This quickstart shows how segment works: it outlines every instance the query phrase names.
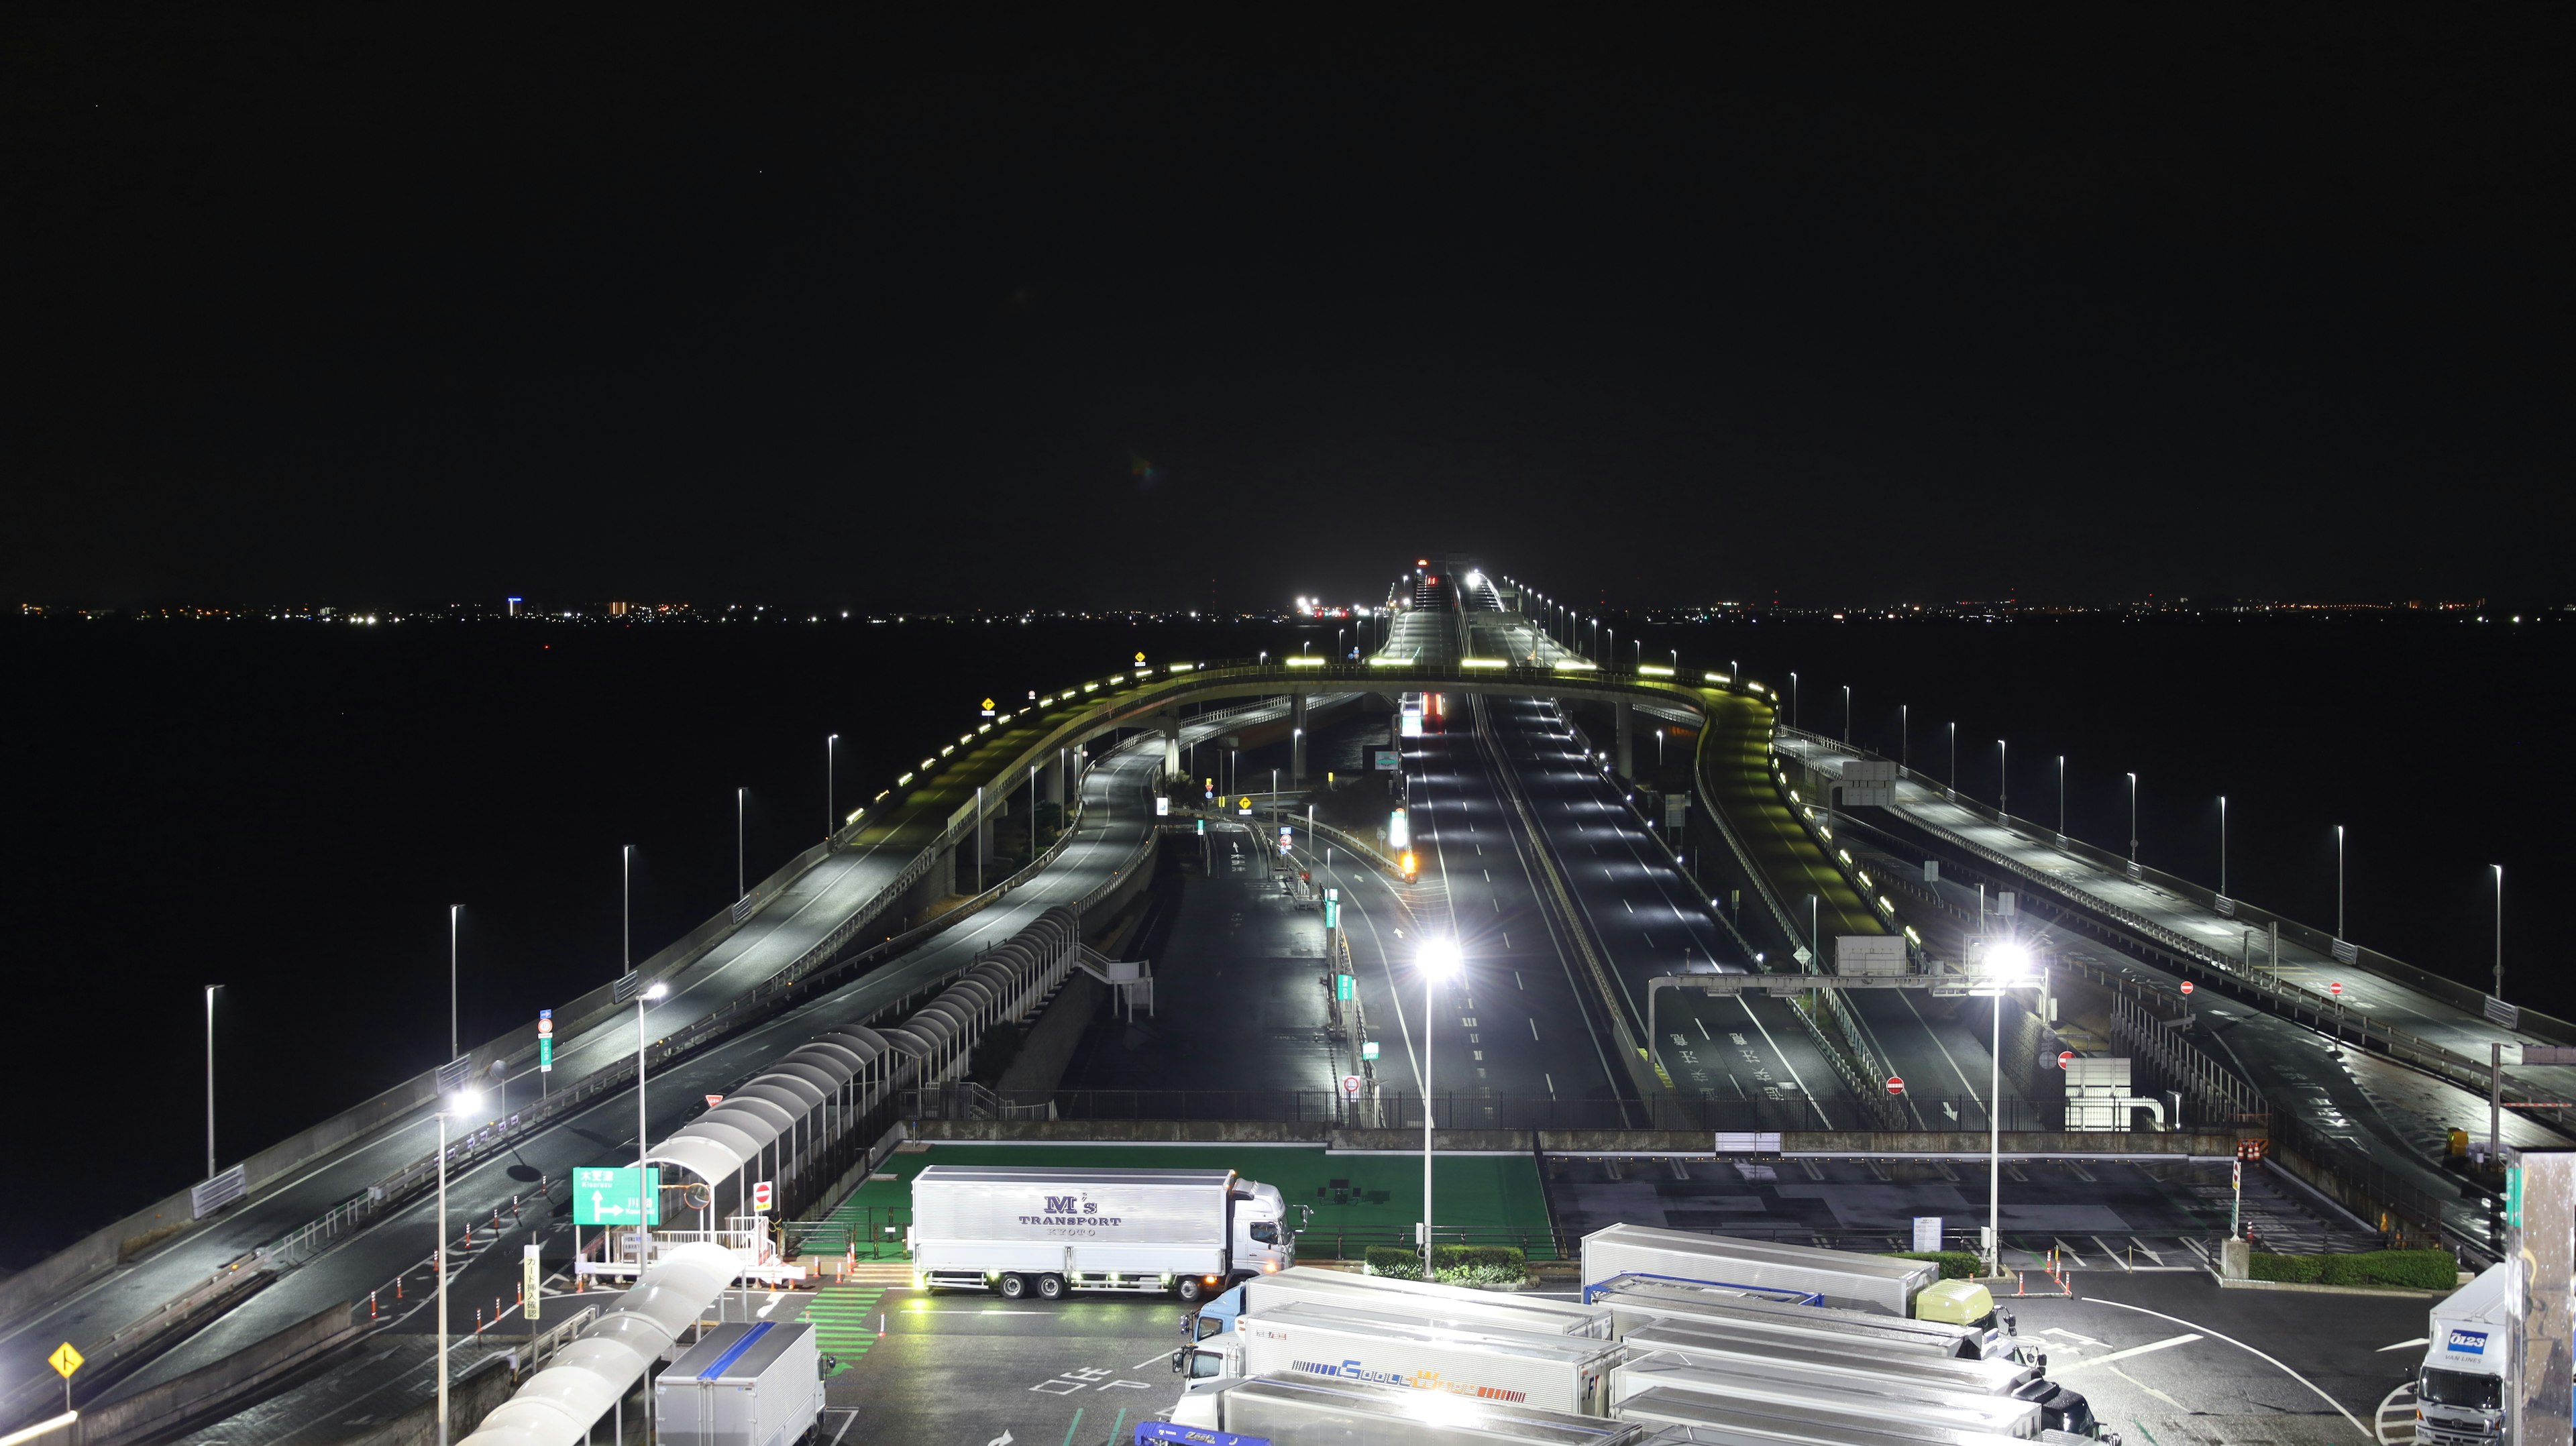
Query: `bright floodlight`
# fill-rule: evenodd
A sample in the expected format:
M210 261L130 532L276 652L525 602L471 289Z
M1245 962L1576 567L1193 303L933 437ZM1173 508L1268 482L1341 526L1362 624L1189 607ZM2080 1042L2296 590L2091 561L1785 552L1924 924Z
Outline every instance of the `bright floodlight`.
M1989 972L2006 976L2018 976L2027 972L2031 963L2031 957L2027 948L2016 943L2002 943L1989 947L1984 956Z
M1417 956L1418 967L1433 978L1450 978L1459 970L1463 962L1459 948L1453 940L1433 939L1423 945Z
M458 1091L450 1097L450 1103L453 1110L459 1112L471 1112L481 1109L483 1102L482 1092L478 1089L469 1087Z
M666 996L669 991L666 982L656 982L644 990L641 997L647 1000L658 1000Z

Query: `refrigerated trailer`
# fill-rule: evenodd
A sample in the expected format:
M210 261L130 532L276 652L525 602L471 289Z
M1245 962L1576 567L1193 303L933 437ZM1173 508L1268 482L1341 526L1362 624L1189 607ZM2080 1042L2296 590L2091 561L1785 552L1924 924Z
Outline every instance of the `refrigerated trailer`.
M1509 1329L1610 1339L1614 1335L1611 1312L1605 1308L1436 1283L1362 1275L1300 1266L1247 1279L1182 1316L1184 1339L1201 1340L1231 1329L1237 1317L1295 1303L1342 1305L1460 1327L1491 1325Z
M1649 1441L1686 1439L1711 1446L2022 1446L2023 1437L1921 1421L1895 1415L1867 1421L1831 1409L1723 1399L1689 1391L1652 1389L1630 1397L1613 1408L1614 1419L1667 1428L1689 1428L1689 1438L1673 1438L1666 1429ZM2044 1432L2038 1440L2080 1440Z
M2010 1396L2043 1378L2038 1368L2010 1358L1973 1359L1929 1353L1910 1343L1891 1344L1830 1332L1789 1331L1764 1322L1670 1322L1634 1328L1622 1337L1633 1352L1669 1352L1714 1363L1772 1363L1819 1375L1859 1374L1984 1395Z
M1865 1424L1892 1419L1988 1432L2023 1440L2035 1439L2043 1424L2039 1406L2004 1396L1958 1391L1886 1375L1845 1372L1823 1374L1798 1370L1786 1362L1743 1363L1695 1359L1668 1351L1633 1355L1612 1371L1610 1392L1613 1403L1652 1390L1678 1391L1713 1397L1754 1409L1784 1408L1839 1416Z
M1278 1372L1234 1384L1224 1391L1186 1398L1170 1422L1140 1423L1133 1436L1134 1446L1219 1446L1211 1432L1238 1439L1287 1443L1328 1443L1332 1446L1636 1446L1648 1426L1503 1402L1430 1395L1412 1388Z
M1603 1339L1482 1327L1460 1330L1406 1317L1302 1302L1239 1317L1235 1330L1175 1354L1174 1366L1191 1377L1184 1396L1220 1391L1235 1382L1283 1371L1332 1379L1408 1387L1433 1394L1594 1415L1603 1414L1607 1373L1625 1356L1625 1347Z
M1998 1313L1999 1325L1967 1325L1827 1306L1790 1304L1732 1288L1636 1275L1622 1275L1586 1288L1586 1302L1611 1310L1615 1331L1623 1336L1637 1327L1665 1323L1765 1323L1821 1336L1872 1341L1968 1360L2017 1358L2044 1369L2047 1357L2040 1348L2022 1343L2011 1331L2011 1317Z
M1287 1269L1294 1261L1294 1237L1279 1190L1223 1170L1099 1169L930 1165L912 1183L913 1224L906 1235L916 1274L925 1289L986 1289L1013 1299L1030 1294L1052 1299L1071 1291L1169 1293L1193 1303L1246 1276Z
M1618 1223L1592 1233L1582 1241L1582 1279L1587 1289L1618 1276L1632 1274L1694 1283L1754 1289L1785 1289L1817 1293L1827 1305L1915 1317L1918 1297L1941 1280L1937 1263Z

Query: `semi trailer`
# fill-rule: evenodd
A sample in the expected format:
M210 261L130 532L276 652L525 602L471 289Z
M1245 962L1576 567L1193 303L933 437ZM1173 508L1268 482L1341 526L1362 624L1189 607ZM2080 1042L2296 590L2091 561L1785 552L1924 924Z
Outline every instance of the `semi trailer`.
M1134 1446L1232 1446L1232 1442L1327 1443L1331 1446L1637 1446L1651 1427L1507 1402L1431 1395L1415 1388L1329 1378L1301 1372L1274 1372L1185 1400L1170 1422L1141 1422L1133 1435Z
M1643 1325L1686 1322L1755 1322L1840 1338L1878 1341L1966 1359L2017 1358L2044 1369L2046 1352L2015 1337L2010 1315L1994 1311L1991 1323L1968 1324L1821 1305L1790 1305L1760 1291L1638 1275L1621 1275L1585 1288L1587 1303L1611 1310L1615 1332L1622 1335Z
M2102 1431L2086 1395L2043 1377L2044 1354L2026 1351L2036 1362L2016 1356L1988 1358L1964 1357L1927 1350L1923 1342L1869 1337L1846 1325L1817 1330L1762 1320L1684 1322L1675 1320L1629 1330L1621 1339L1635 1352L1665 1351L1732 1370L1759 1364L1761 1369L1828 1379L1837 1374L1874 1377L2015 1400L2037 1408L2042 1426L2091 1439Z
M1325 1378L1406 1387L1432 1394L1593 1415L1605 1414L1607 1375L1625 1355L1625 1347L1604 1339L1488 1327L1453 1328L1399 1315L1298 1302L1239 1317L1234 1330L1176 1352L1172 1365L1189 1377L1181 1402L1186 1409L1193 1397L1220 1393L1234 1383L1282 1371Z
M1758 1410L1779 1409L1838 1416L1863 1424L1898 1420L1992 1433L2022 1440L2035 1439L2043 1424L2038 1406L2009 1397L1959 1391L1888 1375L1807 1372L1780 1361L1755 1364L1694 1359L1671 1351L1633 1355L1613 1370L1610 1390L1613 1403L1654 1389L1706 1395Z
M1294 1264L1295 1238L1280 1191L1225 1170L1090 1169L930 1165L912 1183L913 1222L906 1235L915 1273L923 1289L981 1289L1013 1299L1032 1294L1052 1300L1069 1292L1166 1293L1194 1303L1248 1276L1284 1270Z
M1582 1278L1587 1288L1625 1274L1749 1289L1784 1289L1815 1293L1824 1305L1975 1324L1955 1317L1984 1297L1984 1314L1992 1314L1991 1297L1980 1287L1939 1292L1940 1271L1936 1263L1619 1223L1591 1233L1582 1242Z
M1231 1329L1237 1317L1293 1303L1336 1304L1464 1327L1491 1325L1510 1329L1611 1339L1614 1333L1610 1309L1562 1301L1483 1291L1446 1284L1361 1275L1302 1266L1248 1278L1182 1316L1184 1339L1201 1340Z
M1641 1392L1614 1406L1613 1418L1662 1428L1646 1441L1667 1446L2022 1446L2024 1439L2005 1434L1919 1421L1896 1414L1868 1422L1828 1408L1729 1400L1693 1392L1658 1388ZM2034 1439L2054 1446L2084 1442L2086 1438L2044 1430Z

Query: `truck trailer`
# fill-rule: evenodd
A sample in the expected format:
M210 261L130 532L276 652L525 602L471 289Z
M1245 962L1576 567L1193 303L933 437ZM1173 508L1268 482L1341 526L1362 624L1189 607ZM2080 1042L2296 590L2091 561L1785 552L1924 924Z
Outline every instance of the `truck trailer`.
M2089 1439L2100 1434L2100 1427L2084 1394L2044 1378L2041 1367L2015 1357L1969 1358L1927 1353L1918 1342L1875 1340L1837 1328L1822 1333L1756 1321L1724 1322L1667 1322L1631 1330L1621 1338L1635 1352L1665 1351L1730 1370L1752 1368L1829 1379L1838 1374L1869 1376L1979 1395L2006 1397L2038 1409L2041 1426Z
M1483 1327L1461 1330L1401 1316L1300 1302L1239 1317L1234 1330L1175 1354L1174 1367L1190 1376L1183 1398L1219 1392L1237 1382L1282 1371L1325 1378L1406 1387L1432 1394L1592 1415L1604 1414L1608 1373L1627 1354L1623 1346L1604 1339Z
M983 1289L1014 1299L1033 1294L1052 1300L1070 1291L1169 1294L1193 1303L1249 1276L1283 1270L1293 1265L1295 1240L1280 1191L1224 1170L1093 1169L930 1165L919 1172L912 1184L913 1223L906 1234L916 1276L924 1289Z
M1340 1305L1461 1327L1488 1325L1509 1329L1610 1339L1615 1334L1609 1309L1563 1301L1481 1291L1453 1285L1361 1275L1301 1266L1246 1279L1182 1316L1184 1339L1201 1340L1230 1329L1240 1315L1271 1310L1292 1303Z
M2022 1446L2026 1438L1891 1415L1868 1421L1828 1408L1725 1399L1694 1392L1658 1388L1631 1396L1613 1408L1613 1418L1665 1428L1649 1440L1689 1441L1714 1446ZM2036 1440L2073 1442L2083 1439L2043 1432ZM1688 1438L1669 1436L1669 1427L1689 1430Z
M1918 1298L1941 1281L1936 1263L1619 1223L1591 1233L1582 1242L1582 1279L1587 1289L1621 1275L1642 1275L1695 1283L1751 1289L1787 1289L1819 1294L1823 1304L1905 1317L1918 1316ZM1946 1309L1932 1318L1949 1319L1945 1296L1934 1296Z
M2038 1406L2006 1396L1958 1391L1892 1375L1805 1372L1786 1362L1745 1363L1692 1358L1673 1352L1651 1352L1632 1356L1613 1370L1610 1390L1613 1403L1650 1390L1672 1390L1705 1395L1759 1409L1774 1406L1838 1415L1866 1424L1893 1418L1990 1432L2023 1440L2035 1439L2043 1424Z
M1232 1384L1228 1389L1185 1399L1171 1421L1139 1423L1133 1438L1135 1446L1227 1446L1215 1433L1235 1441L1315 1443L1319 1446L1636 1446L1649 1427L1506 1402L1431 1395L1413 1388L1327 1378L1305 1373L1277 1372Z
M2499 1262L2431 1308L2427 1351L2417 1378L2418 1414L2416 1440L2441 1446L2475 1446L2502 1440L2504 1419L2503 1378L2510 1341L2509 1266Z
M1641 1326L1662 1323L1768 1322L1790 1329L1902 1345L1965 1359L2017 1358L2044 1369L2045 1352L2020 1342L2011 1332L2011 1317L1996 1311L1992 1323L1964 1324L1935 1319L1909 1318L1824 1305L1785 1304L1758 1291L1639 1275L1621 1275L1585 1288L1586 1303L1610 1309L1617 1335Z

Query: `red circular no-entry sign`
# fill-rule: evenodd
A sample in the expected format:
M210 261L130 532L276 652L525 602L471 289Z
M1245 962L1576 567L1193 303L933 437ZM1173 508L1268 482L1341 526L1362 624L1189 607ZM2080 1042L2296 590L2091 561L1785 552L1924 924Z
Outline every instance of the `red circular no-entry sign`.
M2331 994L2339 998L2342 994L2344 990L2344 985L2339 981L2330 983L2329 989Z
M2062 1070L2069 1069L2076 1056L2072 1051L2062 1051L2057 1058L2058 1065Z
M2191 981L2186 980L2181 982L2180 987L2180 992L2187 997L2193 993L2194 986Z
M1891 1095L1901 1095L1904 1090L1904 1082L1901 1076L1891 1075L1886 1082L1886 1090Z

